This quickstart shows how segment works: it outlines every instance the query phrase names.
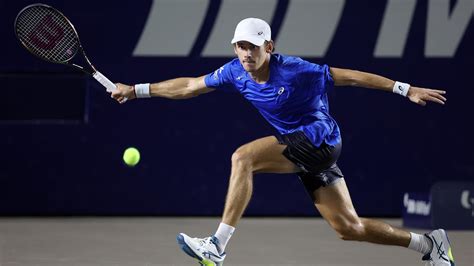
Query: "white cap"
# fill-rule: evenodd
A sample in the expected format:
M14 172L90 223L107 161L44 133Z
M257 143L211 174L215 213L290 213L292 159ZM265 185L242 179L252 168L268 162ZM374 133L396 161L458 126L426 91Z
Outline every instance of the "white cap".
M271 31L270 27L267 22L261 19L255 18L247 18L240 21L237 25L235 31L234 36L231 42L233 44L239 41L247 41L257 46L263 45L265 41L271 41Z

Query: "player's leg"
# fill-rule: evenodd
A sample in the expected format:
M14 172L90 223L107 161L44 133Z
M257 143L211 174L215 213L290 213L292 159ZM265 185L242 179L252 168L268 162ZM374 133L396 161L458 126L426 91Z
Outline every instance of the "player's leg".
M296 133L284 136L284 142L287 146L283 153L287 158L304 170L298 174L306 189L309 193L317 207L332 227L338 232L342 239L365 241L381 244L405 246L424 254L423 260L429 260L436 265L450 265L448 263L453 261L447 236L444 230L436 230L425 236L400 230L380 221L369 219L359 218L354 208L341 171L336 163L342 148L341 142L334 145L329 145L322 143L319 147L315 147L304 134L297 132ZM432 248L431 241L445 244L440 248Z
M199 260L202 264L209 265L222 265L226 255L224 251L226 245L233 233L235 229L234 227L240 219L251 197L253 185L253 174L262 172L269 173L293 173L301 170L297 166L282 155L287 145L281 145L274 136L269 136L253 141L238 148L232 156L232 167L225 207L222 221L214 235L210 237L202 239L198 238L191 238L185 234L179 234L177 240L183 250L189 255Z
M385 223L374 219L360 218L357 214L353 206L345 181L342 178L327 186L321 187L314 191L312 197L317 208L321 214L343 240L349 240L364 241L378 244L391 245L406 247L419 252L424 255L423 260L430 261L431 265L442 265L451 266L455 265L448 237L445 231L441 229L435 230L428 234L424 235L408 232Z
M371 219L361 218L357 215L352 203L351 198L344 179L340 179L330 185L320 188L315 191L313 196L315 205L321 214L335 231L339 234L340 238L344 240L350 240L365 241L380 244L395 245L407 247L410 242L410 233L391 226L383 222Z
M232 166L225 206L222 222L231 226L235 226L241 217L251 197L253 185L253 174L261 172L270 173L294 173L300 169L281 154L286 147L286 145L279 144L278 140L273 136L269 136L253 141L238 148L232 155Z

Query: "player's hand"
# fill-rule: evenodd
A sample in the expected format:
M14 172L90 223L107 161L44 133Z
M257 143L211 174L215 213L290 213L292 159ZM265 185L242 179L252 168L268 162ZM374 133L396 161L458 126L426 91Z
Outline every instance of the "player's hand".
M116 100L121 104L122 104L129 100L135 99L136 97L133 86L128 85L119 83L114 84L116 85L117 89L112 92L110 97Z
M447 91L423 88L411 86L408 92L407 96L409 100L417 104L424 106L429 102L433 102L444 105L447 99L443 96L446 92Z

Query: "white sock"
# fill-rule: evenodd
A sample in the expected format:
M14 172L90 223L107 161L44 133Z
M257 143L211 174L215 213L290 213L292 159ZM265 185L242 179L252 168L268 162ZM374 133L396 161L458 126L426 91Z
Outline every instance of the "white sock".
M235 227L222 223L221 222L214 236L219 240L218 246L221 252L224 252L226 246L232 235L235 230Z
M408 248L419 252L423 254L426 254L431 251L433 245L430 239L429 240L426 236L410 232L411 238Z

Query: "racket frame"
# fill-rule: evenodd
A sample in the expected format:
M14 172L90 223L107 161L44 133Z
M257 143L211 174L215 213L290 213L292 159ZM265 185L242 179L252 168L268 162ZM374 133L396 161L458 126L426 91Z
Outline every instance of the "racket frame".
M89 59L83 48L82 44L80 40L79 35L73 24L62 12L51 6L45 4L38 3L32 4L25 7L18 13L15 19L14 26L14 31L16 37L23 47L27 49L30 53L41 59L52 63L61 64L74 67L78 69L87 74L91 75L106 88L108 92L110 92L116 89L116 85L112 82L95 68ZM74 32L74 36L77 41L78 45L77 50L73 53L68 60L62 61L56 61L48 59L39 55L35 52L18 36L17 25L18 20L25 10L36 6L40 6L51 10L58 13L69 25ZM86 62L90 69L90 71L86 69L86 67L70 62L76 57L79 50L80 50Z

